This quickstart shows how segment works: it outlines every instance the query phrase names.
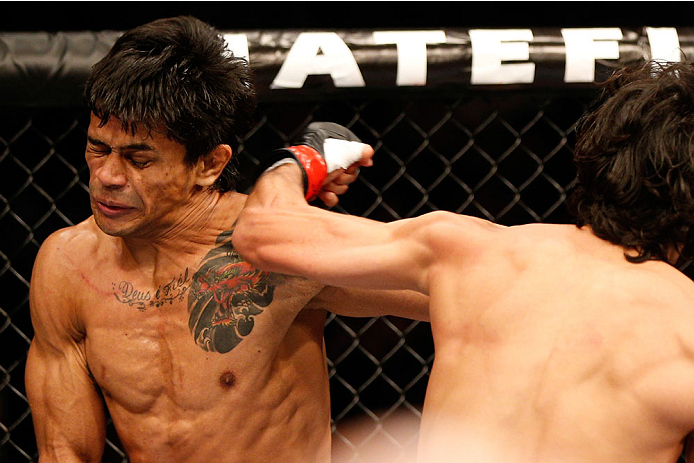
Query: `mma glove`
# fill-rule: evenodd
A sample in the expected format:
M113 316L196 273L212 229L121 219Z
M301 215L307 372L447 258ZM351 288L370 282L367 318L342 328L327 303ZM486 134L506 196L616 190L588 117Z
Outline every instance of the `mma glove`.
M327 122L315 122L309 124L296 145L291 146L273 151L260 164L260 173L268 171L288 162L295 162L302 168L305 197L307 201L313 200L319 193L328 174L340 168L346 168L361 159L363 145L358 137L348 129L338 124Z

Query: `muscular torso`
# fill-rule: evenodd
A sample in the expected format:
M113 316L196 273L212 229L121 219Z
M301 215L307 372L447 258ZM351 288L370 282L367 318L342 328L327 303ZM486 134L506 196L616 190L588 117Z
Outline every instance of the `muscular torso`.
M118 239L102 235L90 220L78 226L93 236L81 262L77 265L76 286L83 358L104 398L120 438L132 462L172 461L217 461L222 462L267 461L327 461L329 457L329 394L322 336L325 314L322 310L301 310L322 287L306 280L266 273L250 267L234 250L226 233L168 259L154 271L135 266Z
M653 261L638 265L626 262L621 250L571 226L559 226L545 235L547 225L506 228L490 234L495 242L461 266L453 256L431 272L430 285L432 327L436 345L436 357L427 393L420 445L421 462L483 461L488 462L675 462L682 449L683 439L694 427L694 345L690 335L694 320L694 290L691 281L667 264Z

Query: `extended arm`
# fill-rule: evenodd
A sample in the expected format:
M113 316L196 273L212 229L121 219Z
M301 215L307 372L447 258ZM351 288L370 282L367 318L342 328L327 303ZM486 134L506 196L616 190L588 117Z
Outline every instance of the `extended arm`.
M54 247L54 239L49 238L39 253L33 271L30 294L31 313L35 334L28 355L25 378L27 391L41 462L100 462L105 441L105 415L102 401L89 375L80 337L68 295L69 288L63 285L62 272Z
M323 309L339 315L354 317L373 317L390 315L413 320L430 321L429 308L429 297L419 292L410 290L378 290L355 288L347 288L332 286L327 286L307 304L306 309Z
M302 276L334 286L389 290L412 290L428 295L432 269L450 266L468 265L469 252L483 242L491 223L446 212L434 212L416 218L382 223L359 217L334 213L308 206L305 199L322 184L340 184L340 175L351 175L358 166L369 166L374 152L370 146L356 142L354 134L335 124L329 126L319 125L307 129L301 145L289 148L303 168L292 162L266 171L260 178L239 217L233 238L235 248L252 264L265 270ZM418 319L428 319L428 300L411 294L394 295L402 299L394 305L404 307L399 314L380 305L344 304L344 314L363 316L391 314ZM322 177L315 165L329 165L321 171L334 172L326 178ZM347 299L355 301L367 294L352 292ZM394 294L380 293L378 297L391 298Z
M339 286L355 286L374 289L408 289L428 293L427 273L433 257L426 230L430 220L424 217L385 224L359 217L334 213L309 206L304 199L301 172L296 164L286 164L261 176L240 215L233 237L234 245L251 264L270 271L304 276L327 284Z

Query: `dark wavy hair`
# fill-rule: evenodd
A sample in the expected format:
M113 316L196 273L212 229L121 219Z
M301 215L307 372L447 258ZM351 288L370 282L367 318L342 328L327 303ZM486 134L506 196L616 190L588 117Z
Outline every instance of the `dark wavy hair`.
M229 144L236 155L239 139L249 126L255 106L255 93L248 64L245 59L235 56L228 50L222 35L211 26L195 18L185 16L156 20L128 31L119 38L105 57L94 65L86 83L85 98L87 106L105 125L112 116L122 123L123 129L134 134L141 126L150 131L161 131L170 139L182 144L186 149L186 162L190 165L220 144ZM234 160L230 161L212 188L222 191L234 190L238 175Z
M616 72L605 82L595 109L585 116L579 126L574 158L578 173L578 184L568 201L569 209L576 216L578 226L589 225L597 237L637 252L636 256L624 254L630 262L661 260L668 262L668 254L671 249L682 250L689 259L692 247L690 231L694 222L694 65L690 62L660 64L650 61L644 65L631 65Z

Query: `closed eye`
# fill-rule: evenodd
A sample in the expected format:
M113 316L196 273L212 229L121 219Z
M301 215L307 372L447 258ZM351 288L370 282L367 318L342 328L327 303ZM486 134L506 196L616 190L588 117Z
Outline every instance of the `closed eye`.
M152 162L148 160L142 161L138 161L134 159L131 158L130 161L132 165L136 167L141 169L146 167Z
M96 154L108 154L111 152L111 148L105 143L87 136L88 139L87 150Z

